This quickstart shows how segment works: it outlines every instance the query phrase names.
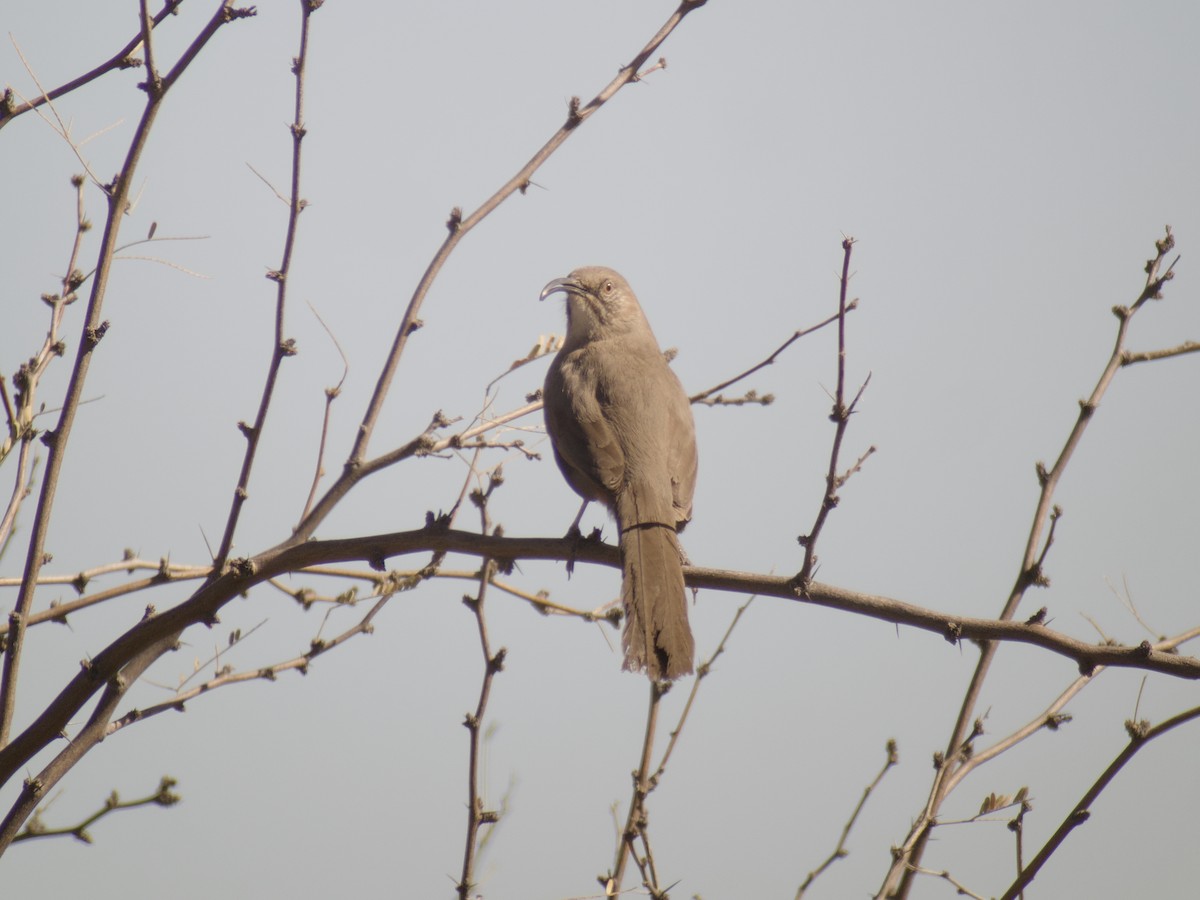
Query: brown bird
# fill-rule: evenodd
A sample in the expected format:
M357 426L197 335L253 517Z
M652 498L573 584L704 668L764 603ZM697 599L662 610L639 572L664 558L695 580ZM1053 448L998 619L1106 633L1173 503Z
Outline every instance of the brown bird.
M566 294L567 334L546 375L543 395L546 426L557 463L568 483L583 499L603 502L617 519L623 572L622 598L626 619L623 635L624 669L645 672L651 678L672 680L693 671L694 643L688 620L682 553L676 534L690 520L698 462L693 419L687 395L662 353L634 293L619 273L604 267L583 267L544 286L541 299L559 291Z

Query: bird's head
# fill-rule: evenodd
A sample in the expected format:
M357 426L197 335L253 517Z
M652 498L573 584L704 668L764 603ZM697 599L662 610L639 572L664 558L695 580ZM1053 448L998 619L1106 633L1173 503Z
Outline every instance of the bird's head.
M625 279L617 272L607 267L589 266L575 269L568 276L550 281L543 289L540 296L542 300L555 293L565 293L568 325L566 344L575 345L593 340L616 337L633 332L650 331L637 299Z

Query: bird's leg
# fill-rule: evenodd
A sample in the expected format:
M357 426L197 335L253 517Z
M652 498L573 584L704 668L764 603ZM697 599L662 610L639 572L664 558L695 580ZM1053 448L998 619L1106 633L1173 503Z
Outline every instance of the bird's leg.
M685 567L692 565L690 560L682 544L677 537L677 541L681 563ZM693 602L695 604L698 593L698 589L692 586L690 590Z
M571 540L572 544L571 553L566 562L566 570L569 578L573 573L575 560L575 556L578 546L582 539L581 531L579 526L585 511L590 501L585 498L576 516L568 530L566 537Z

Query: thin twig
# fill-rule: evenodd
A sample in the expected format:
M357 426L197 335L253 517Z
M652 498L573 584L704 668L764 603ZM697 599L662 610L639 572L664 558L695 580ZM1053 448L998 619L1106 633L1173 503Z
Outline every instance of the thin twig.
M40 118L65 140L88 176L95 183L99 185L100 181L81 152L82 143L75 140L72 136L70 126L63 120L54 104L42 86L40 81L14 38L10 35L10 40L23 66L41 95L38 102L22 99L22 107L35 110ZM43 102L47 105L55 121L51 123L44 113L35 109ZM0 118L0 127L5 123L9 118Z
M309 1L301 3L300 47L292 68L295 81L294 117L290 127L292 140L291 181L288 219L282 259L279 269L268 273L276 288L273 342L267 376L262 389L258 409L253 424L240 426L246 441L242 464L226 521L225 529L214 560L214 569L220 571L228 561L241 512L247 498L250 478L283 361L297 353L294 341L285 337L285 318L288 286L300 216L306 205L301 195L302 147L307 131L304 119L304 95L311 15L321 4Z
M839 286L839 311L835 318L838 323L838 345L836 389L830 419L836 424L826 476L826 486L814 524L808 533L797 538L804 549L803 563L796 577L797 588L802 594L813 577L817 560L816 551L817 542L829 514L839 503L838 490L850 476L861 467L862 463L874 448L863 455L855 465L844 474L839 474L839 456L846 429L860 399L870 380L869 374L849 405L845 404L846 316L851 306L848 296L851 258L855 239L848 237L843 239L843 261Z
M643 881L648 882L648 872L643 859L638 855L635 844L646 825L645 801L652 788L650 773L651 758L661 700L671 683L662 683L651 680L646 725L638 767L632 774L633 787L626 824L619 838L614 865L610 876L601 879L607 898L621 893L625 870L630 854L643 873ZM647 887L654 888L653 884L647 883Z
M774 363L777 358L789 347L799 339L841 319L843 313L839 312L814 325L798 330L786 340L766 358L743 372L706 390L693 395L688 399L692 403L709 403L708 398ZM846 307L846 312L852 311L858 307L857 300L851 300Z
M895 739L889 739L886 744L886 758L884 764L871 783L867 785L852 814L844 825L835 849L817 868L809 872L803 883L799 886L795 895L795 900L800 900L814 881L819 877L835 862L849 855L845 845L856 822L871 795L891 768L898 763L898 749Z
M468 814L462 872L456 888L460 900L467 900L475 886L474 875L479 847L479 832L482 825L498 823L499 812L485 809L479 785L482 747L482 726L495 675L502 671L507 652L503 647L492 653L484 611L484 603L491 577L496 565L492 559L486 557L482 562L478 575L479 586L475 596L465 595L462 600L475 617L484 664L478 701L474 712L466 715L464 723L469 733ZM492 530L488 512L488 502L493 493L503 482L502 476L492 475L486 488L471 495L479 510L481 532L486 535Z
M653 775L652 784L657 785L665 773L666 767L672 755L693 707L701 685L708 676L712 674L715 661L725 652L726 646L735 628L758 595L751 595L746 602L738 607L725 632L713 653L696 667L696 675L675 728L671 732L661 760Z
M1121 355L1120 365L1126 366L1142 362L1154 361L1192 353L1200 351L1200 342L1190 340L1173 347L1150 351L1134 352L1128 350Z
M168 711L183 712L188 702L201 696L208 696L218 689L257 680L275 681L285 671L295 671L306 674L315 658L341 646L358 635L370 635L374 632L373 620L394 594L388 593L380 597L366 614L351 627L330 639L313 638L306 652L283 661L245 671L224 671L186 690L179 690L167 700L142 708L133 708L108 724L106 737L137 723L148 720Z
M985 897L970 890L954 878L948 870L937 871L920 867L915 865L909 865L909 872L913 874L920 874L938 878L947 882L954 887L957 895L969 897L975 900L989 900Z
M41 808L31 816L27 825L14 839L14 843L27 840L68 835L88 844L93 843L93 838L87 829L100 819L112 813L148 805L171 806L179 802L180 798L173 790L177 783L175 779L165 775L161 780L158 788L152 795L128 801L121 801L117 792L113 790L102 807L75 825L55 828L46 827L41 819Z
M29 471L29 465L32 454L31 439L27 437L21 440L14 475L13 489L3 515L0 519L0 557L2 557L15 524L21 504L31 494L32 484L32 477ZM0 634L7 630L7 624L3 622L0 626Z
M311 303L308 304L310 309L332 342L343 362L343 372L337 384L325 389L325 404L315 470L312 484L300 518L303 519L308 514L316 495L320 481L324 474L324 461L333 404L340 395L349 371L349 360L333 332Z
M26 483L26 474L30 459L30 444L36 434L33 423L38 412L37 395L41 380L51 363L65 352L65 345L59 337L66 307L75 301L77 290L84 280L79 274L77 265L82 249L84 236L92 227L86 216L83 178L76 175L72 180L75 196L75 226L71 249L58 294L44 294L41 299L50 307L49 328L41 347L27 363L22 364L14 378L15 405L0 377L0 389L9 426L9 435L0 446L0 462L4 459L15 442L21 443L13 492L0 525L0 548L6 547L22 502L31 493L32 483Z

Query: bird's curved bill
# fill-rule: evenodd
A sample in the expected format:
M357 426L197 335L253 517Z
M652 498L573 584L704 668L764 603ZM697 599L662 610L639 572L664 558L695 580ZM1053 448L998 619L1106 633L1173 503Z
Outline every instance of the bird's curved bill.
M577 294L582 292L580 285L575 280L568 276L568 277L557 278L547 283L540 293L539 300L543 301L552 294L557 293Z

